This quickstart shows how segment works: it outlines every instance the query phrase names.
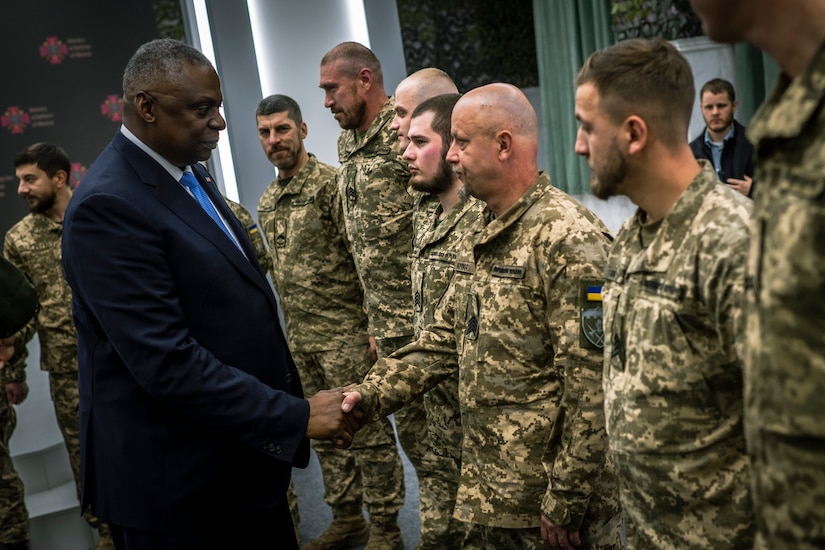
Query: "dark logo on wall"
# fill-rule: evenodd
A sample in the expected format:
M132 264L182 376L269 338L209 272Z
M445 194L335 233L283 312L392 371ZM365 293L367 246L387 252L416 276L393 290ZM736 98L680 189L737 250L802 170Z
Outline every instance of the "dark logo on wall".
M122 97L113 94L108 96L101 106L101 113L112 121L115 122L119 122L122 120L123 106Z
M48 61L52 64L60 64L69 52L69 47L56 37L47 37L45 41L39 48L40 56Z
M7 108L7 109L0 118L0 124L3 128L7 128L12 134L21 134L31 122L29 114L16 106L12 106Z

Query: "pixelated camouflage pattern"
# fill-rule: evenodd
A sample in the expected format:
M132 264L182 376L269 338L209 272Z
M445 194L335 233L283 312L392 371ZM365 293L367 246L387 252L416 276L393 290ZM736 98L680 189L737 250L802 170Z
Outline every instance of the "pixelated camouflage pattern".
M280 298L286 324L287 339L306 394L311 395L321 390L346 385L363 377L373 363L369 348L366 315L363 309L363 295L348 246L334 168L319 161L310 153L308 161L285 186L276 179L267 187L258 203L259 219L272 256L271 276ZM311 441L321 466L325 489L325 500L336 515L360 514L363 500L372 516L396 515L405 500L403 468L391 423L385 419L362 430L348 451L339 451L328 441Z
M6 233L4 244L4 255L12 263L30 277L36 289L40 303L40 311L26 329L24 340L30 339L36 330L40 343L41 369L49 372L62 373L77 373L77 336L71 314L71 290L63 274L61 259L62 224L55 221L42 214L29 213Z
M342 130L338 140L338 154L341 165L338 172L338 184L343 206L347 234L351 243L356 268L364 289L366 308L369 320L369 333L376 338L392 338L412 335L412 309L410 301L410 260L412 237L412 212L419 194L408 189L409 173L406 162L402 158L396 134L390 127L394 112L395 99L390 97L368 129L359 139L354 130Z
M782 76L777 87L751 121L746 133L755 146L757 164L754 212L748 270L748 350L745 380L745 424L754 472L754 497L759 535L758 547L772 549L825 549L825 393L825 200L825 49L823 45L807 68L792 81Z
M648 228L642 223L643 213L638 211L620 230L610 250L603 293L605 308L605 412L610 452L620 483L620 492L629 548L686 549L752 549L755 532L750 496L750 470L743 429L743 362L745 265L749 239L750 201L718 182L711 163L700 161L703 168L663 220Z
M612 468L606 459L601 350L580 347L580 279L600 277L605 265L609 234L597 217L551 184L544 172L515 204L495 220L486 212L487 223L459 252L452 284L437 311L434 323L421 333L417 341L376 364L360 386L366 418L388 414L403 403L459 370L459 394L464 432L461 476L455 515L462 521L511 529L538 527L541 512L556 524L597 537L619 513L618 491Z
M546 550L550 547L542 539L540 529L536 528L522 529L508 529L472 524L461 548L463 550ZM621 515L616 515L611 520L613 528L604 530L608 535L599 540L583 540L576 550L621 550L625 547L621 543L620 537L615 534L621 531Z
M13 407L9 405L4 390L0 395L0 545L18 542L28 541L30 537L29 533L28 514L24 499L24 486L15 468L10 455L9 442L16 425L16 415Z
M255 252L258 262L265 273L269 273L272 267L272 262L261 231L250 212L241 204L224 197L226 203L244 228Z
M312 440L311 444L319 459L325 487L324 501L332 508L334 517L348 517L360 515L363 503L371 517L395 517L404 504L405 492L403 464L399 453L393 428L389 419L384 418L379 422L371 423L359 431L350 448L345 451L334 448L332 442ZM311 395L322 389L347 385L353 381L362 379L373 363L369 345L365 344L312 353L304 352L292 353L300 374L305 393Z
M365 344L368 340L366 315L363 308L363 294L347 240L335 169L310 154L308 161L284 187L277 179L266 188L258 203L259 221L273 261L271 275L282 304L288 341L291 352L312 352L336 349L344 345Z
M467 524L456 520L453 515L460 476L461 449L463 434L458 396L458 371L424 394L424 406L428 431L430 465L424 478L419 474L420 514L422 526L421 550L444 547L459 548L466 535ZM438 218L443 211L437 195L425 195L419 201L413 214L414 234L411 273L413 288L414 329L416 339L424 328L433 322L436 308L446 292L452 277L457 250L480 223L484 204L473 198L458 204L439 222Z
M69 457L78 496L80 496L80 449L78 412L79 402L79 392L77 382L77 336L71 313L71 290L65 279L61 261L62 224L42 214L29 213L6 233L4 244L4 255L31 279L37 291L40 302L40 308L38 314L22 333L21 342L30 339L37 331L40 347L41 369L49 373L50 391L56 417ZM97 528L101 526L100 520L86 510L84 517L91 526Z

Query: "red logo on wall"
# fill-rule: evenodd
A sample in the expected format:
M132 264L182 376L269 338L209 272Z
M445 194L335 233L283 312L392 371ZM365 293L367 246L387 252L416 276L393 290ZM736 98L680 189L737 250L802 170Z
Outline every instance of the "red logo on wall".
M82 163L78 162L73 162L71 166L72 166L70 179L70 187L73 189L77 187L85 176L88 170Z
M47 60L52 64L60 64L69 52L69 47L56 37L48 37L43 44L39 47L41 57Z
M101 106L101 113L116 123L122 120L123 105L121 96L114 95L109 95Z
M0 123L3 128L8 128L12 134L21 134L30 123L30 115L16 106L8 107L8 108L0 118Z

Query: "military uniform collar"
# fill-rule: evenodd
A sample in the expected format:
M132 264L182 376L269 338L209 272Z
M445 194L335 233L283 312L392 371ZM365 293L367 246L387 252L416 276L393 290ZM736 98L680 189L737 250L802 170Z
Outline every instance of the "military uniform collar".
M640 262L634 262L627 271L632 272L642 269L652 272L663 272L667 271L680 246L685 230L689 226L706 195L717 185L721 185L710 162L706 160L698 160L702 169L685 190L671 209L662 220L657 234L646 250ZM622 232L628 231L629 238L638 239L642 224L641 219L643 212L639 209L623 228Z
M755 114L745 132L752 143L757 143L764 139L793 137L799 134L825 99L825 45L824 43L806 69L793 80L783 73L779 78L772 93Z
M308 176L314 173L317 167L317 159L314 154L308 152L308 161L299 169L285 186L281 186L281 190L280 195L296 195L301 193L303 186L307 180Z
M395 100L393 96L390 96L387 101L362 137L358 139L355 130L343 130L341 137L342 148L341 146L342 157L339 159L342 163L352 154L366 145L387 126L390 124L394 116Z
M491 219L483 231L479 239L478 244L482 244L491 240L503 230L517 222L523 215L530 208L552 187L549 175L545 172L540 172L537 178L519 199L519 200L499 216L492 217L489 207L485 207L483 215L484 219Z
M58 231L62 230L63 222L58 222L54 220L46 215L42 213L31 213L29 214L32 218L32 221L35 226L44 230L53 231Z

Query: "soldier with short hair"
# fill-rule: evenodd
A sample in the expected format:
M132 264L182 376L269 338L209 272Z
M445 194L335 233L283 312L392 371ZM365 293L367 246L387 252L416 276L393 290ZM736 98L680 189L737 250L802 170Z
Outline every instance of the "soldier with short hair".
M363 376L372 365L366 314L363 309L363 294L347 240L341 200L334 168L322 162L306 150L304 142L308 129L298 104L289 96L273 95L262 99L256 111L258 134L264 153L278 169L278 177L265 190L258 203L259 222L270 247L272 279L283 308L288 343L306 391L313 392L341 386ZM404 501L404 471L392 426L388 419L360 431L349 451L339 451L329 442L313 442L324 480L325 500L333 511L333 523L318 537L303 546L304 550L334 550L368 543L368 529L362 510L364 504L374 524L393 523Z
M5 236L3 253L11 262L32 279L40 299L40 309L20 340L21 345L38 332L41 352L40 368L48 372L50 391L58 424L68 451L71 466L79 498L81 478L80 470L79 397L77 377L77 335L72 317L71 305L72 293L66 280L61 262L62 222L72 191L70 186L71 162L64 150L55 145L41 142L28 146L18 153L13 162L19 182L18 194L26 200L31 212L9 229ZM87 510L84 516L89 524L97 529L100 535L96 546L97 550L114 548L107 526ZM25 369L25 363L23 358L13 366L13 370Z
M402 158L396 133L391 128L395 102L385 91L380 61L370 49L356 42L343 42L328 51L321 60L319 87L324 90L324 106L329 109L342 129L337 142L339 159L338 182L347 233L356 269L363 288L370 335L374 338L378 357L384 357L411 341L413 335L410 284L410 258L413 234L412 215L418 194L408 189L409 172ZM411 461L415 465L418 442L428 436L422 405L411 408L412 418L407 419L405 410L395 416L400 443L405 450L409 448ZM368 550L400 550L404 544L396 519L374 517Z
M668 41L636 39L622 42L592 54L576 77L577 153L587 158L592 171L591 190L600 199L623 194L639 207L635 215L623 225L610 250L603 288L605 341L604 363L606 424L611 455L618 475L629 548L638 549L751 549L755 531L749 490L750 474L742 423L743 398L744 276L750 209L750 201L717 180L713 167L707 160L697 161L684 137L689 124L694 97L693 75L686 59Z

